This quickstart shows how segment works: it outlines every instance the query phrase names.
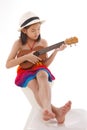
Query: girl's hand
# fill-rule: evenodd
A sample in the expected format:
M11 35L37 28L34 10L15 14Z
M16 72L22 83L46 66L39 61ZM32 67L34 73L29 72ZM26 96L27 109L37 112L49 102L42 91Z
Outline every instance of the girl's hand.
M58 48L54 50L56 51L60 51L64 50L67 46L64 44L63 44Z
M26 55L26 60L34 64L35 64L40 61L42 60L42 59L34 55L33 52L30 53Z

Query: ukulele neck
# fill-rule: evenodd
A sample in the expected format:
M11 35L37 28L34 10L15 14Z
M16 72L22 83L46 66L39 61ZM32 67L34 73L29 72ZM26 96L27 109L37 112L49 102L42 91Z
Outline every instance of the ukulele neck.
M38 56L46 53L47 52L48 52L54 49L58 48L63 44L65 44L63 40L62 42L58 43L55 44L48 47L42 49L35 52L34 51L34 55Z

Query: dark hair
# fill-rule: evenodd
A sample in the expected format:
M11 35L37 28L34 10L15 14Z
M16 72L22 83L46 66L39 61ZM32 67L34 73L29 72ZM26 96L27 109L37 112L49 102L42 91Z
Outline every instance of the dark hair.
M22 43L22 45L25 45L27 43L28 37L26 34L21 31L20 35L20 39ZM40 41L41 37L41 35L39 35L36 41ZM30 26L24 28L26 28L26 29Z

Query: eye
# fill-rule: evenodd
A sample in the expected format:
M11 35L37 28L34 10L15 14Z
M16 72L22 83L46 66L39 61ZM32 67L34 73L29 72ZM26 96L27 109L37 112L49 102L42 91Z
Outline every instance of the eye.
M35 30L31 30L31 32L35 32Z

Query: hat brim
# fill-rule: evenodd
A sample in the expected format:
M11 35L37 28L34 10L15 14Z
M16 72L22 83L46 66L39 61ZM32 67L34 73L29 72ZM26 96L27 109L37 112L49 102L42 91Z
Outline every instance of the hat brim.
M36 20L32 21L27 24L26 25L19 28L18 31L20 31L24 28L33 24L37 23L41 23L41 24L45 22L45 20Z

